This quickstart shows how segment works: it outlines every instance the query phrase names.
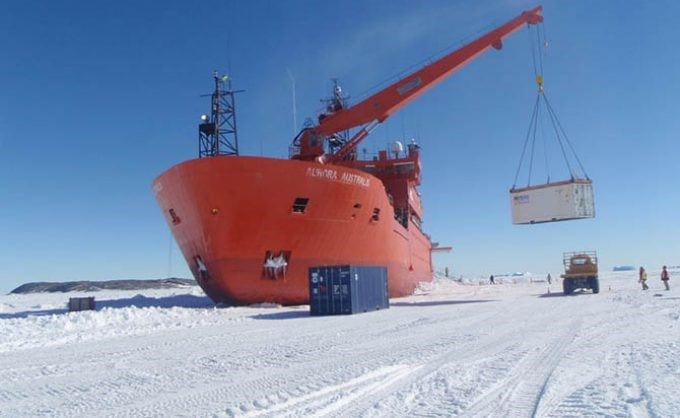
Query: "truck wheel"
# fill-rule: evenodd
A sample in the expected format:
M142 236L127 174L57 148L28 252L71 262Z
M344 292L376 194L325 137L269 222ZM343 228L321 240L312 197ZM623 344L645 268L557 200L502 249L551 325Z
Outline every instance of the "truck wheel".
M570 280L566 279L564 279L563 282L563 293L566 295L568 295L572 293L571 282Z
M591 278L590 282L591 280L590 286L594 294L600 293L599 292L599 279L597 278Z

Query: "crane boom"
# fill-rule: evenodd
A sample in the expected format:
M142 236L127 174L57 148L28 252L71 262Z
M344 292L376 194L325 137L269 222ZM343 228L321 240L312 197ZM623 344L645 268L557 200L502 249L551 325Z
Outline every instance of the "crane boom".
M543 21L542 6L538 6L531 10L525 11L515 18L434 62L410 74L375 94L349 108L340 109L320 119L319 124L302 132L300 138L300 154L295 158L312 159L323 155L323 139L338 132L364 125L364 127L358 132L334 154L328 156L327 161L338 161L344 159L379 123L443 80L491 47L501 49L503 39L519 29L525 24L537 24Z

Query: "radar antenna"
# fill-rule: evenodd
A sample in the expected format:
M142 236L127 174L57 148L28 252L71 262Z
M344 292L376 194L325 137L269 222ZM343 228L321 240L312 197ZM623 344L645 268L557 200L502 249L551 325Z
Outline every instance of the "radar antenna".
M209 95L203 95L211 97L211 111L210 115L205 114L201 115L201 122L199 125L199 158L226 155L238 155L238 142L236 122L236 115L234 95L245 90L233 90L231 84L231 79L225 74L220 76L216 70L213 74L215 86L214 92Z

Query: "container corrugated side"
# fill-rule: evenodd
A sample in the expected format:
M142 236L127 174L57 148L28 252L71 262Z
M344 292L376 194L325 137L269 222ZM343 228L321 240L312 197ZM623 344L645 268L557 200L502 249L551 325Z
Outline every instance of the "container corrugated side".
M578 219L595 217L592 181L588 179L576 179L518 189L511 189L510 198L512 210L512 218L513 224L528 224Z
M385 267L377 266L364 266L343 265L339 266L321 266L309 268L310 314L315 315L326 315L349 314L387 308L389 307L389 294L387 284L387 271Z
M389 308L389 295L387 277L387 268L379 266L352 266L350 270L353 289L352 294L353 298L352 309L353 313L370 311Z

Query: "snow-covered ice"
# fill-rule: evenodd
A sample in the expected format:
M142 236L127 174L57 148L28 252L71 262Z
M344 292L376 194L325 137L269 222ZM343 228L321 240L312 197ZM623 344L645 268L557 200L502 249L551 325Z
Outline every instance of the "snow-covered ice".
M196 288L122 292L97 291L97 311L66 313L67 298L84 294L0 295L0 417L48 416L53 417L100 416L241 416L245 417L294 416L382 417L409 416L541 416L680 417L680 281L672 274L670 292L663 291L659 277L650 272L650 291L639 291L635 271L601 274L601 293L563 296L557 283L519 281L494 285L437 280L409 298L391 299L391 309L352 316L310 317L307 306L287 307L264 305L253 307L217 308Z

